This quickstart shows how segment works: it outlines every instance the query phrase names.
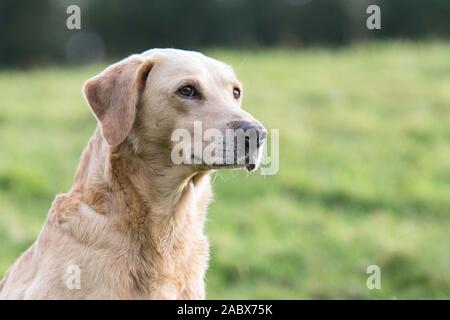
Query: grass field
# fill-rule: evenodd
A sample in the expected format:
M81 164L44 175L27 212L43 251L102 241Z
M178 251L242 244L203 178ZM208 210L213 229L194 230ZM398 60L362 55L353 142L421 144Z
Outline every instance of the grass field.
M302 51L270 51L247 52L210 50L209 54L233 65L244 84L245 92L244 106L268 127L280 129L280 172L273 176L249 175L244 172L222 172L214 178L215 200L210 208L207 233L211 243L212 257L207 279L207 297L212 298L308 298L370 298L404 299L411 298L450 298L450 44L378 43L338 50L314 49ZM96 124L80 94L83 81L101 70L102 66L81 68L49 68L26 71L0 71L0 275L37 236L55 193L68 190L81 152ZM369 290L366 286L366 267L373 264L381 267L381 290Z

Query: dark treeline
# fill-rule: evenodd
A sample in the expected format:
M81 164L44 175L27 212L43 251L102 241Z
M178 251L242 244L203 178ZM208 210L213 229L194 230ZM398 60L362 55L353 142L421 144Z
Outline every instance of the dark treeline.
M154 47L175 47L193 49L204 47L230 47L249 48L273 46L300 47L315 45L326 46L341 46L357 41L386 38L417 39L431 38L448 39L450 35L450 1L446 0L164 0L82 0L0 0L0 65L20 66L41 63L73 63L88 62L96 59L122 56ZM381 9L381 30L367 30L366 25L366 7L376 3ZM81 9L81 30L68 30L66 26L67 8L71 4L77 4Z

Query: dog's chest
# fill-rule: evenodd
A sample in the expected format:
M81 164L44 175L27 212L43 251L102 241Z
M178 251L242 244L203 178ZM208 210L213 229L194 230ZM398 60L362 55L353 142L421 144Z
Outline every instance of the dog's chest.
M126 235L122 233L113 237L113 245L109 247L111 252L105 255L105 259L114 256L117 263L109 264L106 260L103 270L109 273L107 281L114 284L116 292L121 292L121 296L125 298L160 299L204 299L204 278L208 263L209 255L209 244L203 232L204 220L206 213L206 206L198 207L198 202L188 202L179 208L168 217L160 217L149 219L144 223L137 224L132 229L128 226Z
M117 259L118 263L107 266L104 270L111 274L107 277L114 283L116 293L121 291L124 298L158 299L204 299L204 279L209 257L209 243L202 233L192 229L190 234L183 237L184 241L160 238L154 241L151 246L142 246L130 243L127 248L123 247Z
M145 219L122 212L111 212L106 216L98 213L92 205L74 199L69 195L59 197L55 202L49 222L43 233L41 242L51 246L52 255L58 270L65 270L68 264L81 266L81 290L69 292L81 298L132 299L201 299L205 297L204 286L204 279L209 257L209 245L203 231L207 207L210 197L210 190L207 185L201 192L187 192L185 197L167 216L156 216L145 212ZM59 240L54 239L60 233ZM61 288L64 292L67 288Z
M135 279L136 287L146 298L165 299L204 299L204 280L209 258L209 242L203 233L204 213L199 216L199 211L195 210L190 212L182 212L182 221L167 223L155 229L150 239L151 245L143 246L143 256L133 261L137 267L132 269L138 272L132 277Z

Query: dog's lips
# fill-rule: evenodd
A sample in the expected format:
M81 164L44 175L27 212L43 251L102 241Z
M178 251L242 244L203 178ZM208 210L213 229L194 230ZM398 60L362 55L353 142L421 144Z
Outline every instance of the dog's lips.
M206 167L214 169L241 169L245 168L248 172L254 172L257 168L258 166L255 164L251 163L247 163L245 164L217 164L207 165Z
M250 164L246 164L245 168L246 168L248 172L251 172L255 170L257 166L255 165L257 164L253 164L249 163Z

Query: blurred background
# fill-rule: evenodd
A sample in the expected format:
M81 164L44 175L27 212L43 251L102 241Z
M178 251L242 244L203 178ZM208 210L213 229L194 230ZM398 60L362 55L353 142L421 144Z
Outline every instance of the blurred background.
M85 80L101 71L107 64L129 55L155 47L171 47L197 50L233 65L245 88L244 107L269 128L280 129L280 169L277 175L265 176L236 171L222 171L214 176L215 201L210 208L207 229L212 255L207 280L207 298L251 299L371 299L450 298L450 0L385 0L256 0L126 1L0 0L0 277L38 235L55 194L69 190L81 153L96 125L95 121L81 95L81 86ZM381 10L381 30L369 30L366 25L368 5L377 4ZM66 25L68 5L78 4L81 14L81 29L69 30ZM366 285L368 265L378 265L381 270L381 289L369 290Z

